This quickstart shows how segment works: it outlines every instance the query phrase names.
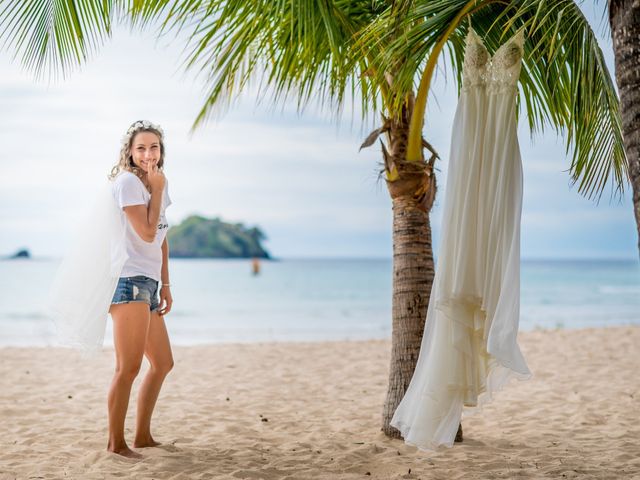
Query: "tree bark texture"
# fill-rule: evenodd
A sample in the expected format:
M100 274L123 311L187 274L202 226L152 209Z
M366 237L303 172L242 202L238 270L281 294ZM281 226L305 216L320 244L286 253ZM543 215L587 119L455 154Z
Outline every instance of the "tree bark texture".
M638 247L640 251L640 0L609 0L609 17L612 35L615 60L615 74L619 92L624 146L628 162L630 180L632 191L633 205L638 234Z
M393 212L393 256L392 345L387 396L383 407L382 430L389 437L400 438L400 432L389 425L390 421L408 386L414 371L420 350L430 293L434 277L434 265L429 212L433 204L436 189L432 162L405 162L408 133L408 112L404 112L402 119L392 121L388 135L389 150L382 148L386 166L393 165L398 170L399 179L387 183L392 200Z

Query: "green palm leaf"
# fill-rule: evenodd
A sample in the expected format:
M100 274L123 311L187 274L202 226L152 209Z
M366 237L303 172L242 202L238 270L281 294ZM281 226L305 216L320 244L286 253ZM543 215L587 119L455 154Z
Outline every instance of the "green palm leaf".
M48 67L49 73L56 76L60 73L64 76L75 66L85 61L91 53L97 49L111 32L112 16L115 10L116 4L121 2L101 0L74 1L70 0L0 0L0 40L4 47L14 51L14 58L20 57L24 66L40 77Z
M296 98L301 110L312 100L339 111L346 98L362 98L363 112L376 111L378 95L368 91L371 87L370 82L361 82L360 77L366 70L366 58L358 59L352 69L348 50L352 44L351 38L385 8L384 2L373 0L256 0L237 2L214 0L208 2L184 0L176 2L148 2L154 6L140 4L132 10L136 22L147 24L161 19L162 32L187 33L189 39L185 62L186 68L197 70L205 79L206 100L194 123L194 129L221 107L225 107L251 84L255 86L258 98L264 99L267 94L275 104L290 98Z

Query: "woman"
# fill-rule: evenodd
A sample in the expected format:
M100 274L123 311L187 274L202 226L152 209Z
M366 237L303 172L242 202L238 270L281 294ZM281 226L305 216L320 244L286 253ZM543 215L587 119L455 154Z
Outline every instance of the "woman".
M172 304L168 265L167 224L164 211L171 203L163 170L165 151L162 128L147 121L136 121L129 129L123 140L119 163L111 171L113 196L125 221L124 242L127 256L109 310L112 317L116 360L115 372L108 396L109 430L108 451L128 457L142 457L128 447L124 437L124 425L132 384L140 369L143 356L147 357L150 367L140 387L138 396L135 439L132 447L139 448L158 446L151 434L150 423L153 410L163 382L173 365L172 352L163 316L170 312Z

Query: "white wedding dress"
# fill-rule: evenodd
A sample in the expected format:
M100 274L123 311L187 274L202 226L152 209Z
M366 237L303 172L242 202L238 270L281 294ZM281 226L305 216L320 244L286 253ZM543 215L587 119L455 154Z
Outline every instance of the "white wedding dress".
M517 343L520 288L520 223L522 199L522 168L517 136L516 99L524 39L521 32L502 45L491 58L478 35L471 29L467 37L463 70L463 85L454 121L449 169L444 203L441 243L435 277L431 293L420 354L412 380L390 423L402 433L405 442L426 450L433 450L440 445L452 446L462 415L476 411L512 377L523 380L532 376Z
M126 227L124 214L115 201L112 190L112 182L105 180L104 184L96 190L94 201L78 223L69 248L62 260L54 277L48 296L47 309L49 315L55 323L58 340L61 344L81 349L86 354L97 353L102 347L110 304L124 264L128 257L125 246L125 233Z

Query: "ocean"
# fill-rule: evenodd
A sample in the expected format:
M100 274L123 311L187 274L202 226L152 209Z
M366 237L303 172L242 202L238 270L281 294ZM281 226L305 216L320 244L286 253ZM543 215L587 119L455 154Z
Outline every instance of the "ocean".
M249 260L202 260L172 259L170 268L174 304L172 312L165 318L172 342L176 345L187 345L229 342L309 341L384 339L391 336L391 259L291 259L261 262L261 274L253 277ZM523 261L521 267L521 330L597 327L640 324L640 264L636 261L603 261ZM55 328L47 316L45 305L48 289L60 260L33 259L0 261L0 346L56 346ZM111 346L111 324L109 320L105 344Z

